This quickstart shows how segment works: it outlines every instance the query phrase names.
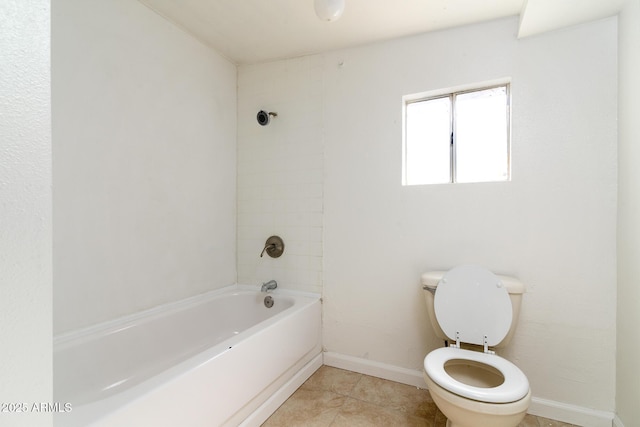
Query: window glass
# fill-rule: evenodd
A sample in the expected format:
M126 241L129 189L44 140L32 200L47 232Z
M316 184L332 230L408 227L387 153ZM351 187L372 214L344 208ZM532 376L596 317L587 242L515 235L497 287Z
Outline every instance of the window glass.
M406 162L405 167L410 173L406 174L405 180L407 185L431 184L450 182L451 176L450 154L451 126L451 101L448 97L410 103L406 107L406 145L405 150Z
M474 182L503 181L508 179L508 122L507 97L506 86L486 90L463 93L456 96L455 103L455 131L456 177L455 182Z

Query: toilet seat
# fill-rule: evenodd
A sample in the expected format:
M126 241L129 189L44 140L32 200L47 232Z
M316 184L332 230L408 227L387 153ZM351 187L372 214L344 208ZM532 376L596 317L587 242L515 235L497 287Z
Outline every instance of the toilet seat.
M424 368L426 373L436 384L454 394L477 401L491 403L509 403L517 401L525 397L529 391L529 385L527 377L518 367L509 361L497 355L449 347L444 347L431 352L424 358ZM491 367L499 371L504 378L504 382L496 387L477 387L462 383L450 376L445 369L446 363L455 359L477 362Z

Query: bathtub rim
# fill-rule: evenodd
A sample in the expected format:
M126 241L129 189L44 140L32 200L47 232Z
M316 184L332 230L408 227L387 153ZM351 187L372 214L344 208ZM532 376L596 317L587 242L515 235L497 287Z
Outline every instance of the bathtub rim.
M260 286L254 285L234 284L204 292L178 300L161 304L136 312L95 324L64 332L53 336L53 353L70 346L79 344L85 341L93 340L105 335L110 334L137 324L151 321L155 318L164 316L194 306L202 304L223 295L245 292L260 292ZM277 289L267 293L273 295L309 298L308 304L317 298L322 302L321 294L287 289Z

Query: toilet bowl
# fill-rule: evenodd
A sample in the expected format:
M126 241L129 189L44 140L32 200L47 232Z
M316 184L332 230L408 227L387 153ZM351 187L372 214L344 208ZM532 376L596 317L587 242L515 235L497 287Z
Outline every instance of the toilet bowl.
M524 286L515 279L495 275L482 267L472 266L459 266L447 272L433 272L423 275L424 289L433 297L427 297L430 318L438 323L433 327L437 334L449 342L449 346L432 351L424 359L424 378L435 403L448 419L447 427L516 427L525 416L531 400L531 393L527 377L516 365L494 353L493 348L506 345L513 333ZM465 343L478 350L462 349Z

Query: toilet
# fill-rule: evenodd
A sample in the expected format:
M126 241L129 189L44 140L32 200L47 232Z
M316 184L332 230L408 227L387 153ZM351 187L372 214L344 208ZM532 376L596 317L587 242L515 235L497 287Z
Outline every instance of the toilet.
M496 354L495 350L506 346L511 339L517 325L524 286L520 281L512 277L496 275L483 267L466 265L456 267L448 271L434 271L423 274L421 278L430 321L437 336L445 340L446 346L430 352L424 359L424 377L434 402L448 419L447 427L516 427L525 416L531 400L531 393L527 377L516 365Z

